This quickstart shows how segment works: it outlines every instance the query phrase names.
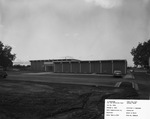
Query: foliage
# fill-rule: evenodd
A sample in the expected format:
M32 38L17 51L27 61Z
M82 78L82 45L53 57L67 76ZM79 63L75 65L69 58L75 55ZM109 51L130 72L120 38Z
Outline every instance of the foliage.
M30 67L32 66L28 65L23 65L17 64L19 65L13 65L13 68L15 68L19 70L30 70Z
M12 47L7 45L5 47L4 45L0 40L0 66L3 66L1 67L6 68L13 65L12 61L16 58L16 54L12 54L11 51L12 51Z
M145 67L149 66L148 65L148 60L150 56L150 40L148 40L148 41L143 43L139 43L137 47L132 49L131 52L131 53L133 57L134 64L137 66L139 65Z

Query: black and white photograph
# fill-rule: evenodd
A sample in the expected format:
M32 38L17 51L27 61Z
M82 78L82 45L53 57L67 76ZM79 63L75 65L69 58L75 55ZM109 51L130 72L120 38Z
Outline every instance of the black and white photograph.
M0 0L0 119L143 119L149 119L150 101L150 0Z

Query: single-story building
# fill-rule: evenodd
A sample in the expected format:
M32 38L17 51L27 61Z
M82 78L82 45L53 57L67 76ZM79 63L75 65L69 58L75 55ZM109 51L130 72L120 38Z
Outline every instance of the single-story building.
M111 74L115 71L113 70L121 70L123 74L126 74L127 72L127 61L125 60L119 59L121 60L88 60L90 61L85 60L69 59L51 59L47 60L30 60L31 64L31 70L36 71L42 71L58 73L84 73L88 74L92 73L101 74Z

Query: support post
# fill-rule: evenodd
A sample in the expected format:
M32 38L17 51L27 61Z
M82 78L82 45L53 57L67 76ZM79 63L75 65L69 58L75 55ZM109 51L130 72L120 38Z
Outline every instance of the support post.
M114 63L112 59L112 75L114 71Z
M79 69L80 67L79 71L81 74L81 62L79 62Z
M61 62L62 66L62 74L63 72L63 62Z
M69 61L70 65L70 73L72 73L72 63L70 62Z
M100 73L102 73L102 62L100 60Z
M89 60L89 72L90 74L92 69L91 68L91 62Z
M55 63L53 61L54 73L55 71Z

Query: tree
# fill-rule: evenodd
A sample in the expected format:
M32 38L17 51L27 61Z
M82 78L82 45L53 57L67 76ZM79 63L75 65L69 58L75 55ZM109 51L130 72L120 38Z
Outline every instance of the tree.
M15 60L16 56L16 54L12 54L11 51L12 51L12 47L7 45L5 47L4 45L0 40L0 67L1 65L4 69L5 68L9 67L13 65L13 62L11 61Z
M134 64L137 66L139 65L145 67L145 68L148 67L148 60L150 56L150 40L148 40L148 41L143 43L139 43L137 47L136 48L132 48L131 53L131 54L133 57Z

